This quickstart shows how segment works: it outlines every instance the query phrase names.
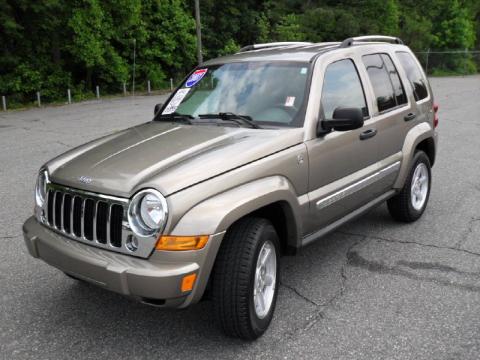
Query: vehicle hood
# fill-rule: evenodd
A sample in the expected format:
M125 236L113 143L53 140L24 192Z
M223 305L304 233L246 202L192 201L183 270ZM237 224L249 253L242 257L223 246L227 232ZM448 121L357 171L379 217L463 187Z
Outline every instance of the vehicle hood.
M303 129L255 129L232 127L196 125L183 125L176 123L153 121L99 139L72 150L47 163L51 181L60 184L89 191L125 197L129 197L148 183L156 188L166 196L198 183L300 143L303 139Z

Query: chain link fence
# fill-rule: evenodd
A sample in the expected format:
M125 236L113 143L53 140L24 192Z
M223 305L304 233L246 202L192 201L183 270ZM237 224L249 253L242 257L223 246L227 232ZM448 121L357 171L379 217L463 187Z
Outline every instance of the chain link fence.
M480 50L430 50L414 52L419 60L428 76L462 76L480 73ZM43 106L41 88L32 98L31 104L15 104L15 107L21 107L30 105ZM1 98L1 110L5 111L11 107L8 100L9 96L5 94L0 94ZM134 91L128 92L130 84L125 83L119 84L119 88L123 88L122 96L135 95ZM72 104L72 95L71 90L65 87L65 103ZM140 91L140 93L149 94L153 91L150 86L150 81L146 81L146 91ZM100 89L97 85L95 94L96 98L100 100ZM174 80L170 78L170 89L174 88ZM15 98L14 94L10 94L10 98Z
M480 50L431 50L429 49L425 51L415 52L416 55L428 76L443 76L466 75L475 74L480 72Z

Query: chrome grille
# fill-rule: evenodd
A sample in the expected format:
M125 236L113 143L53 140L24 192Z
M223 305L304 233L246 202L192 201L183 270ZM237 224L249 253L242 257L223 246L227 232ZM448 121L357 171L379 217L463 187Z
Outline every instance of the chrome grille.
M150 236L142 236L134 233L129 225L128 210L130 199L96 193L64 186L46 181L47 193L45 201L42 207L35 206L35 215L38 221L50 229L71 239L100 248L137 257L148 258L154 250L158 239L158 233Z
M132 254L125 246L125 241L130 234L127 217L128 200L69 188L50 183L47 186L47 195L44 207L46 215L43 222L46 226L71 238L100 247L121 252Z

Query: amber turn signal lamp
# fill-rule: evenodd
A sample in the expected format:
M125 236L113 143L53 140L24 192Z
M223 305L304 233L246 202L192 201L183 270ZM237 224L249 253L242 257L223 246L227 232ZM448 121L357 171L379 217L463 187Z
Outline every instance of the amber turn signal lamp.
M205 246L208 241L209 235L202 235L200 236L161 236L158 241L156 245L156 250L178 251L193 250L197 250L201 249Z
M196 278L196 274L194 272L193 274L187 275L183 277L181 285L181 291L184 292L191 291L193 288Z

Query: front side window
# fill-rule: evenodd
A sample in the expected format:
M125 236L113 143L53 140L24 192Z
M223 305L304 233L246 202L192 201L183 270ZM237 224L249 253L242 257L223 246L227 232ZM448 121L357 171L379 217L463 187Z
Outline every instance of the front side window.
M383 112L406 103L407 99L397 71L389 56L385 54L374 54L370 55L366 55L362 57L365 66L375 95L379 112Z
M413 89L414 96L416 101L418 101L428 97L428 93L426 81L421 70L411 54L404 52L397 52L397 57L405 71Z
M233 113L250 119L263 125L303 127L304 117L300 113L305 96L310 68L309 63L280 61L266 62L252 61L216 65L199 68L193 72L177 91L163 110L162 115L174 114L185 115L195 119L207 114Z
M349 59L345 59L329 64L325 71L324 81L321 98L321 105L324 119L331 119L335 109L339 107L351 107L360 108L364 116L368 116L368 110L366 104L364 93L360 79L353 61Z

